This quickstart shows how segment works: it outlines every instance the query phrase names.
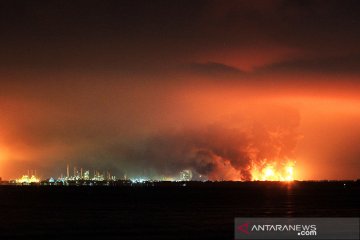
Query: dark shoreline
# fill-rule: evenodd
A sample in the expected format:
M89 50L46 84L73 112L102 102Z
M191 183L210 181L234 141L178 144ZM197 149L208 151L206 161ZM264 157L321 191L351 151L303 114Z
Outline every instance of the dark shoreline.
M122 187L131 187L136 186L145 187L227 187L248 187L271 186L291 186L295 187L302 186L343 186L360 187L360 179L356 180L340 180L298 181L297 180L288 182L286 181L155 181L151 181L133 182L129 180L122 180L110 181L106 180L102 181L82 180L74 181L68 181L64 183L60 182L50 183L44 180L38 183L22 184L9 181L4 181L0 182L0 186L84 186L95 187L99 186Z

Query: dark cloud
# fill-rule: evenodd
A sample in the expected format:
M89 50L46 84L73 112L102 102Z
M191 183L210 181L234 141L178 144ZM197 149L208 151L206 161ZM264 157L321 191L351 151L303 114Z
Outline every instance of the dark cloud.
M263 73L267 74L276 72L277 73L304 73L308 72L321 73L339 73L354 74L358 74L360 70L360 55L354 55L343 56L333 57L328 57L308 59L300 59L290 60L282 62L276 63L266 66L261 67L255 70L255 73Z
M358 27L360 19L359 15L360 5L357 1L254 1L151 1L100 1L93 0L68 2L60 1L37 1L33 3L25 1L1 1L0 29L3 34L0 40L0 70L38 69L42 71L108 71L137 73L170 71L175 75L176 69L171 68L184 62L198 62L195 56L203 56L211 52L229 51L236 49L276 48L281 45L305 53L309 52L322 56L330 51L337 54L350 53L358 54L360 50L358 43L360 32ZM220 70L222 62L212 59L203 59L204 65L198 65L200 72L215 69ZM239 67L235 64L227 63L223 65Z
M185 69L187 69L196 74L201 74L213 76L214 75L226 75L237 76L241 76L244 72L239 69L238 68L219 63L215 62L208 62L206 63L192 63L185 67Z
M213 62L203 63L192 63L185 69L190 70L191 73L206 76L217 79L221 76L220 80L229 79L240 81L246 81L257 76L276 74L307 74L311 73L316 74L346 74L344 75L353 74L360 74L360 55L356 54L341 56L315 57L307 58L299 58L281 61L257 67L250 71L242 71L235 67L229 66L225 64ZM291 78L286 81L291 83Z

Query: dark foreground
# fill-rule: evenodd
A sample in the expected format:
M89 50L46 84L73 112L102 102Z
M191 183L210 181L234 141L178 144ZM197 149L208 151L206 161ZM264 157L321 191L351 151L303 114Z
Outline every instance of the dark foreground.
M295 182L291 184L255 182L245 183L225 183L189 184L185 187L179 186L116 187L36 186L0 186L0 239L36 239L40 238L53 239L227 239L234 239L234 217L360 217L360 186L359 182Z

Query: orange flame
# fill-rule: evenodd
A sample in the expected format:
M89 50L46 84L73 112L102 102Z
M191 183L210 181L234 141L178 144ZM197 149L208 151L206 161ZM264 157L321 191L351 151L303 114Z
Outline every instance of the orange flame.
M295 162L291 161L290 161L286 163L280 164L276 162L267 163L265 159L265 163L260 165L253 165L251 169L252 179L254 181L293 181L294 179L294 170Z
M37 176L31 175L32 176L28 175L23 175L21 178L17 179L16 178L16 183L26 184L35 183L39 183L40 181L41 180L36 177Z

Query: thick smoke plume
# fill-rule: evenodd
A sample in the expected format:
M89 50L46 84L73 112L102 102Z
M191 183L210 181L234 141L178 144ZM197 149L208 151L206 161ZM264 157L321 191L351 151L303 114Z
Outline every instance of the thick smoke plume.
M251 180L251 168L255 165L258 167L264 166L267 162L275 162L278 164L294 158L294 152L299 136L298 132L299 118L298 114L293 112L273 112L273 116L266 116L270 119L261 119L253 120L231 127L225 124L218 124L198 129L168 132L151 137L144 141L141 147L131 150L128 155L129 160L138 161L141 166L154 169L159 175L166 176L175 176L180 171L184 169L191 169L197 177L202 176L203 179L216 180Z

